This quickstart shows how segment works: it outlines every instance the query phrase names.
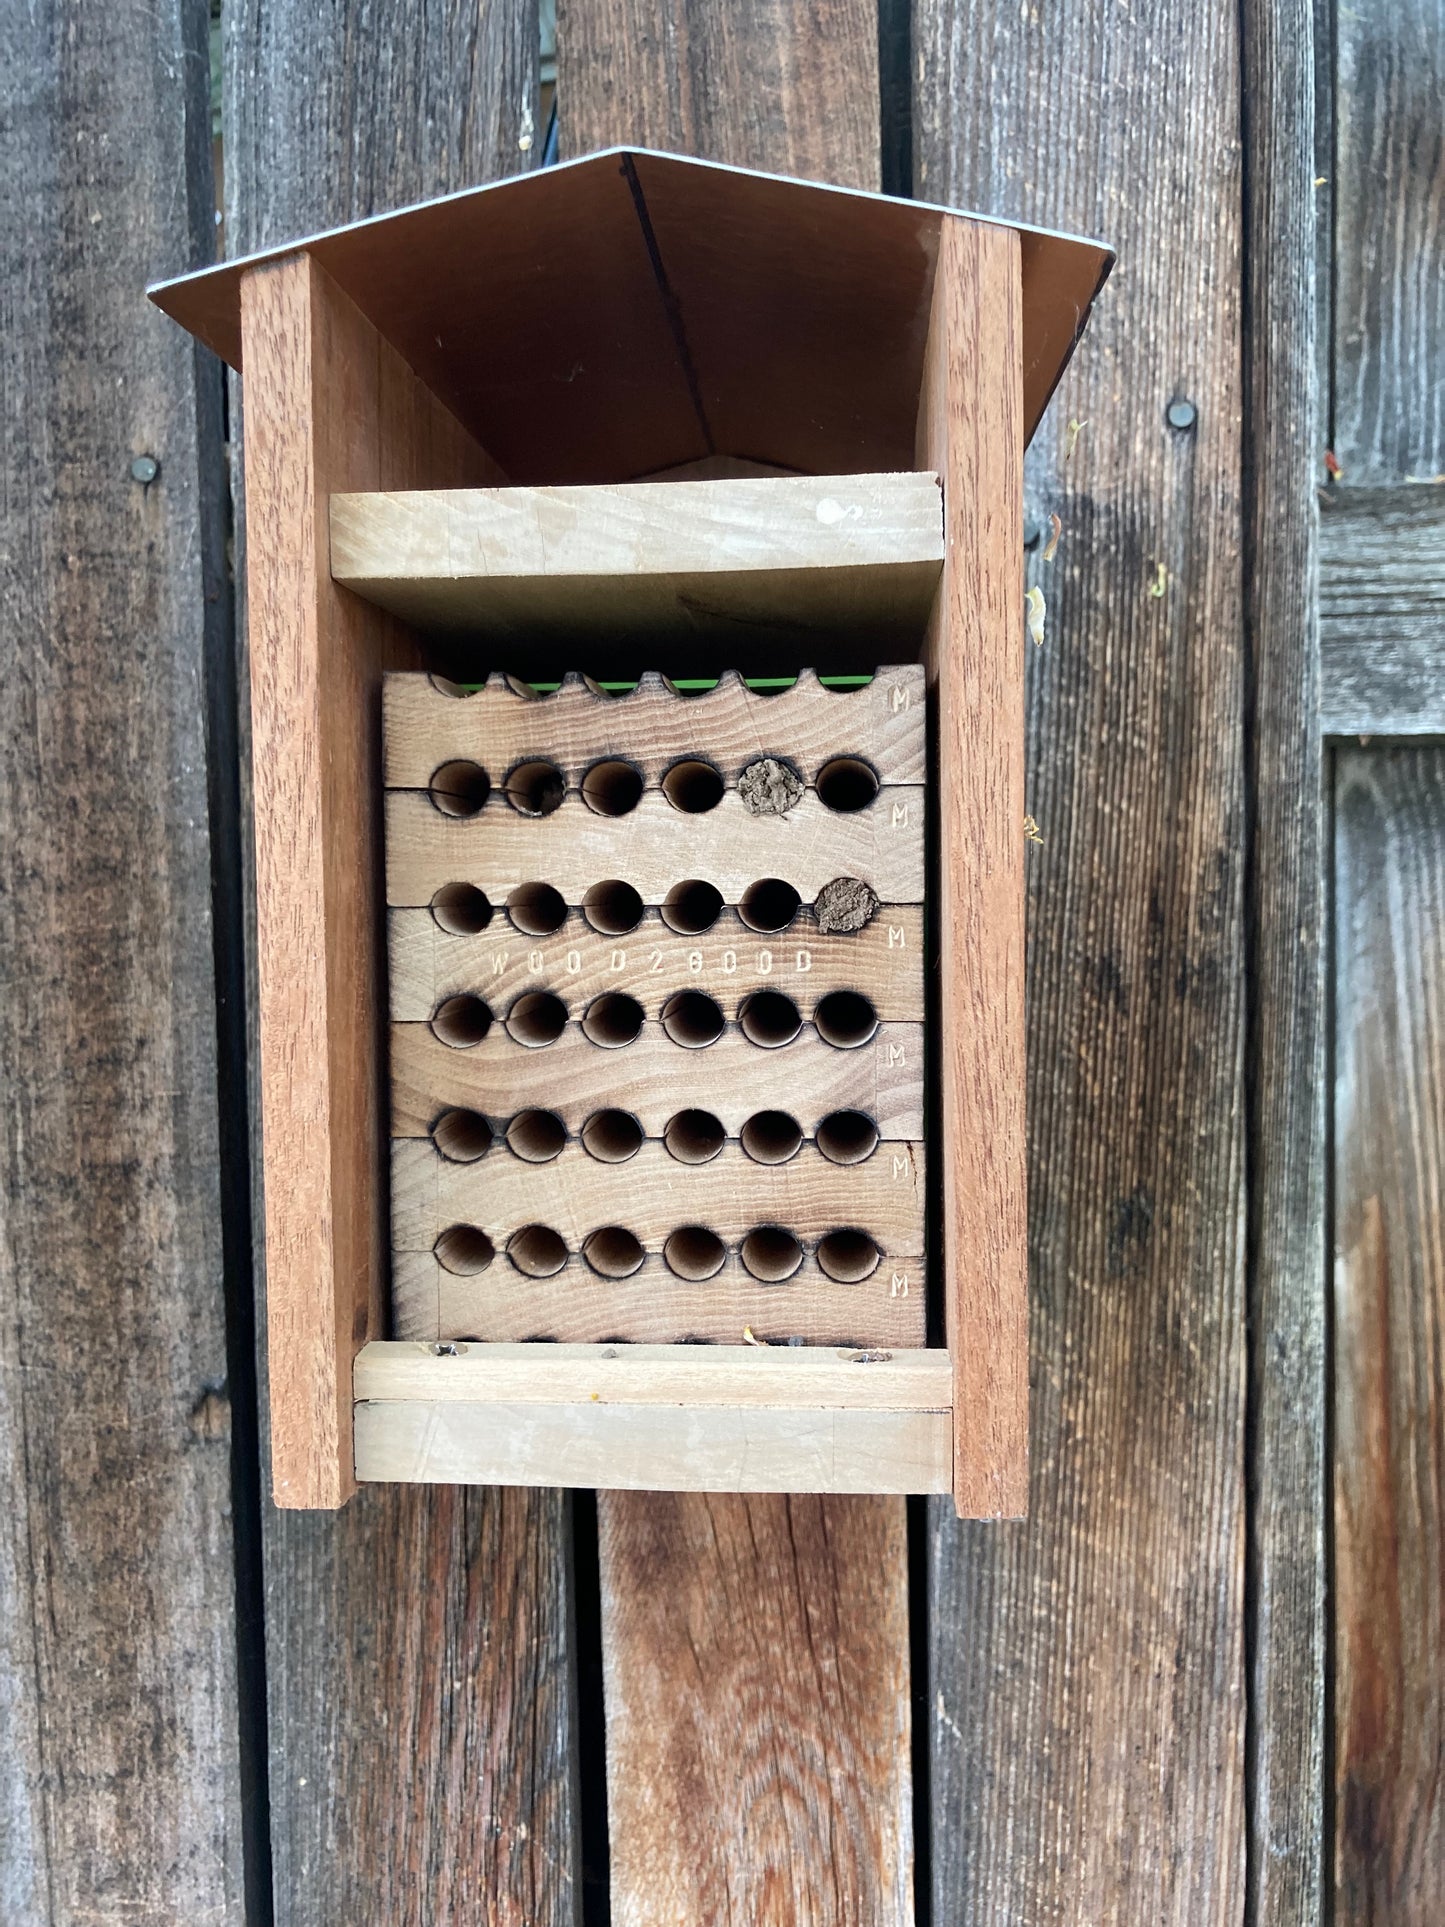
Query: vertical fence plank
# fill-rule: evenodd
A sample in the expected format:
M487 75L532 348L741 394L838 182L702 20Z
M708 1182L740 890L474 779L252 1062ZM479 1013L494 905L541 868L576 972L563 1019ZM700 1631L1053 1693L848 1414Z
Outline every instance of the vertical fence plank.
M1319 434L1316 409L1315 168L1313 0L1247 0L1242 10L1247 247L1244 320L1246 738L1249 794L1247 1132L1248 1136L1249 1526L1247 1606L1249 1859L1248 1915L1252 1927L1311 1927L1321 1916L1324 1806L1325 1589L1324 998L1322 942L1324 821L1317 608Z
M959 1526L937 1501L931 1513L933 1917L937 1927L963 1922L1237 1921L1245 1907L1243 1608L1244 1527L1243 804L1239 281L1241 272L1238 9L1221 1L1151 14L1065 10L1042 27L1034 9L915 0L915 193L1109 237L1122 259L1030 458L1031 510L1064 525L1055 561L1034 567L1048 604L1046 645L1031 650L1029 805L1045 839L1031 859L1029 1017L1033 1428L1031 1514L1026 1526ZM1165 410L1176 399L1194 406L1193 424L1171 428Z
M371 1920L425 1927L471 1920L553 1927L576 1919L577 1898L569 1599L569 1505L555 1492L368 1488L336 1516L264 1511L272 1821L276 1918L292 1927ZM541 153L536 116L538 37L536 0L502 0L481 9L454 0L424 15L403 0L377 7L340 0L326 7L238 0L227 9L226 102L227 249L233 254L532 165Z
M1445 1807L1440 1800L1440 1764L1445 1738L1440 1683L1445 1667L1445 1432L1442 1426L1442 1340L1445 1336L1445 751L1425 747L1336 753L1335 1184L1335 1915L1338 1920L1419 1927L1445 1919Z
M678 1920L770 1923L912 1923L912 1841L905 1528L902 1501L612 1494L599 1497L614 1922L635 1927ZM558 19L559 103L566 152L630 140L842 183L876 188L880 161L877 6L856 0L821 11L765 0L722 8L712 0L677 0L661 9L627 0L563 0Z
M142 297L146 279L191 261L211 245L204 7L166 1L90 9L41 4L11 12L0 96L0 302L5 479L0 486L0 681L5 699L0 804L0 1608L0 1919L35 1927L80 1921L240 1923L242 1884L234 1597L217 1136L216 1049L204 715L208 549L222 503L218 380Z

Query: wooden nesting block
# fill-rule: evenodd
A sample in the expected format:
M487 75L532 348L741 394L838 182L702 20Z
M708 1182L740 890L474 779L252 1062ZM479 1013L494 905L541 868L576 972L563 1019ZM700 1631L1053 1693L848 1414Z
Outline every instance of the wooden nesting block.
M916 1346L925 1343L923 930L925 709L921 671L909 666L841 695L808 676L785 694L763 697L732 676L703 698L684 698L657 677L616 701L575 677L541 701L497 677L463 700L426 677L393 676L386 685L387 889L391 957L394 1321L405 1337L738 1342L745 1325L767 1340Z

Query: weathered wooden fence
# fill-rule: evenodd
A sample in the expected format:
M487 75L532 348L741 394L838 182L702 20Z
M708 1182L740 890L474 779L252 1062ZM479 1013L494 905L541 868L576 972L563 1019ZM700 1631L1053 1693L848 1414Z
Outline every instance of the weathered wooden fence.
M1030 1140L1033 1391L1032 1517L1026 1526L958 1526L946 1504L367 1489L340 1516L278 1514L264 1497L248 1045L245 628L229 556L241 392L141 299L148 278L208 259L214 236L207 12L200 0L12 9L0 94L1 624L5 725L0 757L0 1485L0 1921L59 1923L692 1922L1437 1922L1445 1913L1445 1518L1440 1345L1445 1282L1445 716L1445 7L1441 0L1038 6L902 0L560 0L557 56L562 152L627 139L1105 234L1121 263L1029 459L1030 570L1048 592L1049 641L1030 657ZM537 1L224 0L221 71L226 249L234 253L541 161ZM1036 537L1056 512L1064 536L1046 565ZM1316 523L1327 447L1341 472Z

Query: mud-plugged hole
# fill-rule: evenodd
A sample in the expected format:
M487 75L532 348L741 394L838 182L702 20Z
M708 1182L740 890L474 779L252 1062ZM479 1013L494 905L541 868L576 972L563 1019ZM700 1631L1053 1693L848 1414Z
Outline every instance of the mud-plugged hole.
M674 993L663 1005L661 1019L664 1030L672 1041L687 1048L702 1048L714 1043L722 1034L725 1024L723 1013L716 1001L705 993L690 989Z
M635 1156L643 1141L643 1131L638 1119L629 1112L614 1108L606 1108L593 1113L582 1126L581 1139L585 1150L596 1160L610 1164L623 1163Z
M700 1226L683 1226L673 1231L665 1242L663 1256L668 1269L678 1278L691 1282L699 1282L715 1276L725 1262L726 1252L722 1240L710 1229Z
M483 1041L492 1026L493 1018L489 1006L479 997L472 994L458 994L444 1000L435 1010L431 1019L431 1029L438 1040L452 1048L460 1049L471 1048Z
M785 1112L777 1110L766 1110L755 1114L746 1120L740 1132L740 1143L746 1155L758 1163L773 1165L785 1163L797 1154L804 1135L797 1120Z
M507 1014L506 1029L515 1041L529 1048L538 1048L552 1044L560 1035L567 1021L567 1008L560 998L549 992L530 992L515 1001Z
M642 1245L633 1233L621 1226L607 1226L593 1231L586 1239L582 1248L583 1257L590 1268L599 1275L611 1279L622 1279L632 1275L642 1266L644 1255Z
M634 810L642 797L644 785L641 773L633 764L620 760L604 760L593 764L584 774L581 785L583 799L591 810L603 816L620 817Z
M879 779L870 765L857 757L839 757L828 762L818 771L815 786L819 800L829 809L841 813L851 813L867 808L877 796L880 788Z
M433 896L430 907L433 918L439 928L450 934L475 935L485 930L492 919L493 908L485 894L477 887L464 882L454 882L442 886Z
M739 1011L739 1026L749 1041L763 1048L778 1048L791 1042L800 1034L802 1019L796 1003L784 993L774 990L765 990L753 993L744 999Z
M467 760L454 760L440 765L431 777L428 792L432 803L441 813L456 818L468 818L480 812L490 796L491 784L489 774L480 764Z
M788 928L798 913L801 900L797 890L783 879L769 878L753 882L743 894L738 907L739 918L748 928L758 933L775 934Z
M877 1243L865 1233L856 1229L848 1228L832 1231L820 1240L816 1254L819 1267L830 1278L841 1283L857 1283L871 1275L878 1265L881 1255Z
M516 1270L528 1277L541 1278L554 1275L564 1267L567 1257L566 1246L559 1233L546 1225L534 1224L522 1228L513 1235L507 1246L507 1256Z
M492 1128L487 1119L477 1112L463 1108L453 1108L442 1113L432 1126L431 1139L438 1153L448 1161L460 1163L474 1163L486 1154L492 1143Z
M623 992L608 992L594 999L585 1011L581 1025L583 1032L591 1042L605 1048L620 1048L633 1042L641 1034L644 1018L643 1008L635 998Z
M802 1247L794 1235L779 1226L760 1226L749 1232L742 1242L740 1256L745 1269L761 1282L772 1283L781 1282L794 1275L801 1265L803 1256Z
M449 1273L466 1276L481 1274L492 1264L495 1253L492 1241L480 1228L466 1224L455 1224L443 1230L434 1242L433 1251L439 1264Z
M526 935L539 936L554 934L566 922L567 906L561 894L553 885L543 882L530 882L518 886L508 895L506 907L508 918L516 929Z
M833 1163L844 1165L861 1163L871 1156L879 1143L880 1135L875 1121L865 1113L855 1110L841 1110L829 1114L817 1125L815 1140L819 1152Z
M711 928L719 916L722 906L721 892L713 885L701 880L687 880L676 885L670 890L661 908L662 921L677 934L699 935Z
M664 1140L667 1150L674 1159L685 1164L700 1164L710 1161L720 1153L726 1140L722 1122L713 1114L701 1109L689 1108L674 1114L665 1127Z
M524 1161L536 1164L550 1162L560 1154L566 1142L566 1130L561 1118L549 1110L533 1108L522 1111L512 1118L506 1129L506 1142L513 1153Z
M720 772L711 764L699 759L690 759L676 762L662 777L662 789L671 804L682 812L696 814L710 812L722 800L725 786Z
M523 815L536 818L551 814L560 807L566 792L566 782L562 771L552 762L540 759L530 759L517 764L507 774L503 787L507 800L513 808Z
M614 936L629 933L641 922L644 906L639 892L629 883L616 879L609 879L590 886L583 899L583 913L590 926L599 933Z
M825 1042L838 1048L857 1048L867 1043L877 1031L879 1021L875 1007L867 997L855 991L839 990L828 993L816 1006L813 1015L818 1034Z

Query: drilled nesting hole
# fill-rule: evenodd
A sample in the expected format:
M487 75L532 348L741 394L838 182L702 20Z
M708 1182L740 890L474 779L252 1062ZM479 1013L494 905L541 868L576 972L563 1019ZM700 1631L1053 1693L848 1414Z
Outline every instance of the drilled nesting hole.
M446 933L461 935L476 935L487 929L493 914L492 905L480 889L465 882L453 882L441 887L432 898L430 907L435 923Z
M567 1021L567 1010L561 999L551 992L530 992L517 999L508 1013L506 1027L511 1037L517 1042L532 1049L551 1045L559 1037Z
M607 1226L590 1233L582 1247L583 1257L591 1269L599 1275L611 1279L621 1279L632 1275L642 1266L644 1254L640 1242L632 1232L620 1226Z
M630 995L620 992L608 992L598 997L587 1007L582 1020L582 1030L590 1041L605 1048L619 1048L634 1042L642 1030L644 1014L641 1004Z
M819 799L828 809L841 813L851 813L867 808L877 796L880 787L877 775L867 763L856 757L839 757L825 764L818 772L815 787Z
M644 907L640 894L633 886L622 880L610 879L590 886L583 899L583 915L594 930L607 935L620 935L628 933L640 923Z
M491 1010L481 998L471 994L459 994L446 999L436 1008L431 1019L431 1028L437 1039L452 1048L462 1049L474 1047L487 1036L493 1021Z
M562 1120L554 1113L544 1109L533 1108L522 1111L512 1118L506 1130L506 1142L515 1155L527 1162L539 1164L552 1161L559 1155L566 1141L566 1131Z
M787 1162L797 1154L804 1135L797 1120L783 1111L770 1110L757 1113L746 1120L740 1133L741 1146L748 1157L759 1163L773 1165Z
M714 926L722 907L722 893L710 883L700 880L687 880L672 887L661 908L662 921L677 934L699 935Z
M715 808L722 799L725 787L722 776L712 764L698 759L687 759L673 764L662 777L662 789L671 804L682 812L696 814L705 813Z
M476 1275L487 1270L493 1261L495 1253L492 1240L477 1227L465 1224L455 1224L442 1231L434 1243L433 1252L443 1269L455 1275Z
M711 1230L701 1226L684 1226L672 1231L665 1243L663 1253L665 1264L675 1276L690 1282L699 1282L715 1276L725 1262L726 1252L722 1240Z
M838 1048L857 1048L868 1042L876 1032L879 1022L875 1007L867 997L855 991L840 990L828 993L815 1008L814 1020L819 1036L826 1042Z
M508 773L503 786L507 800L515 810L528 817L539 818L555 812L564 800L566 789L565 777L558 766L546 760L534 759L519 763Z
M792 1042L801 1031L802 1019L797 1006L791 998L776 990L765 990L748 995L739 1009L739 1023L744 1035L754 1044L764 1048L777 1048Z
M554 1229L539 1223L522 1228L514 1234L507 1246L507 1256L516 1270L528 1277L541 1278L554 1275L564 1267L567 1255L564 1241Z
M704 1110L692 1108L675 1113L665 1128L664 1142L673 1159L688 1164L701 1164L715 1158L722 1150L725 1139L724 1126L716 1116Z
M431 1134L433 1143L439 1154L449 1161L461 1163L475 1162L486 1154L492 1143L492 1128L485 1117L469 1109L454 1108L446 1111L434 1122Z
M819 1266L829 1278L842 1283L857 1283L871 1275L881 1261L879 1248L872 1238L862 1231L850 1228L832 1231L820 1240L816 1253Z
M739 918L748 928L758 933L775 934L788 928L798 913L801 901L798 891L784 880L769 877L752 883L743 894L738 907Z
M794 1275L801 1265L803 1256L801 1244L791 1233L778 1226L761 1226L747 1233L740 1249L740 1256L745 1269L761 1282L772 1283L781 1282Z
M634 765L621 760L604 760L592 765L582 778L581 791L584 800L595 813L618 818L635 810L643 792L643 777Z
M434 807L448 816L463 818L477 814L486 803L491 789L490 776L482 766L470 760L452 760L441 765L434 772L429 783L429 795Z
M555 933L566 920L567 906L559 891L553 885L543 882L531 882L517 886L507 897L507 915L514 927L525 935L542 936Z
M843 1110L829 1114L818 1125L815 1136L816 1145L822 1155L836 1164L845 1165L860 1163L870 1157L878 1145L880 1135L874 1120L865 1113L854 1110Z
M637 1154L643 1141L642 1127L635 1116L621 1109L607 1108L592 1114L583 1125L581 1137L584 1148L593 1158L603 1163L616 1164L626 1162Z
M688 1048L701 1048L710 1045L722 1034L725 1022L721 1008L713 998L700 991L690 989L674 993L663 1005L661 1019L666 1034L676 1043Z

